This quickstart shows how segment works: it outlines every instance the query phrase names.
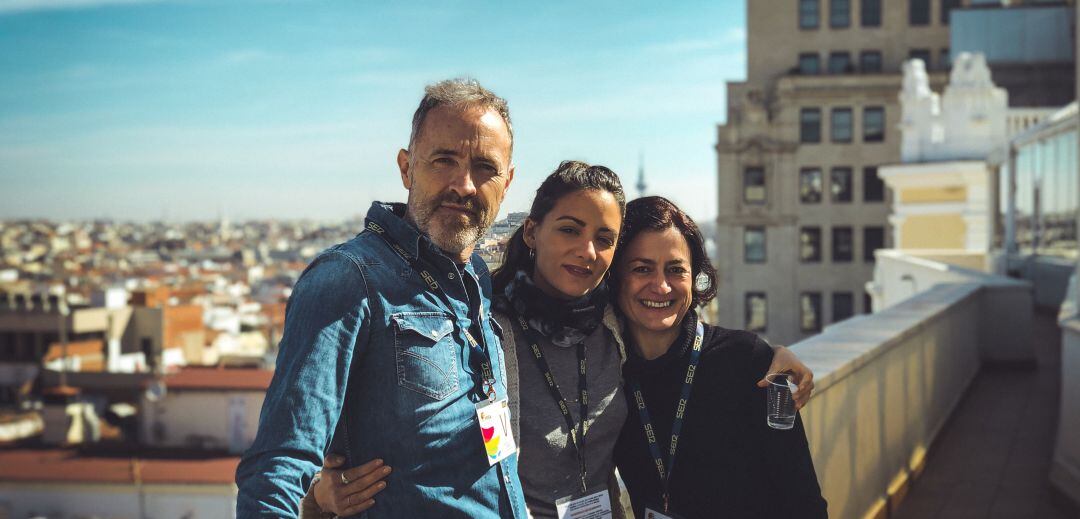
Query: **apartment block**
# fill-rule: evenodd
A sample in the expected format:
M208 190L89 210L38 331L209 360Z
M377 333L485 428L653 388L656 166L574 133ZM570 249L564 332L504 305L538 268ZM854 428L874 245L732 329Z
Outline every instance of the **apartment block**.
M878 174L879 167L900 162L902 116L898 97L903 87L902 64L913 57L924 62L930 88L940 91L949 78L952 18L963 10L1016 8L957 0L753 0L747 2L747 81L727 83L727 121L718 127L717 152L718 178L717 261L720 277L717 318L720 325L752 330L779 344L791 344L821 331L824 326L872 309L865 285L873 276L875 250L892 246L888 222L892 196Z

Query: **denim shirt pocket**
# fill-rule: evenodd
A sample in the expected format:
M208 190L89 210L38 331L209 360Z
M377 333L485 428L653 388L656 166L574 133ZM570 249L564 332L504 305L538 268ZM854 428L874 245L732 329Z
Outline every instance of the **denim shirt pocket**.
M454 328L453 322L447 314L440 312L406 312L393 314L391 318L394 323L395 351L395 363L398 385L436 400L443 400L458 389L456 344L452 332Z

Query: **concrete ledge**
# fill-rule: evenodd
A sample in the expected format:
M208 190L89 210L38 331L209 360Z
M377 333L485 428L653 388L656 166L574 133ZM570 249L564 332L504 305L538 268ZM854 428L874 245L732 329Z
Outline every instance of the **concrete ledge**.
M1034 350L1029 342L1032 334L1034 291L1031 283L940 262L895 250L878 250L875 255L878 261L872 284L875 294L874 309L886 309L940 284L978 284L986 294L981 303L985 318L978 330L980 361L1018 366L1035 366Z
M907 492L911 481L922 469L926 452L979 370L979 328L983 323L984 285L977 283L939 285L878 313L853 319L827 328L823 333L791 347L816 372L814 397L802 413L814 462L832 517L886 517Z

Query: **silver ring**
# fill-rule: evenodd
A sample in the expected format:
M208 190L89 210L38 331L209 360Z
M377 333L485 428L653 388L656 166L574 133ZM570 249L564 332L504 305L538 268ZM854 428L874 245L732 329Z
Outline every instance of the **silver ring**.
M343 470L340 475L340 479L342 484L347 486L350 482L350 481L347 477L345 472Z

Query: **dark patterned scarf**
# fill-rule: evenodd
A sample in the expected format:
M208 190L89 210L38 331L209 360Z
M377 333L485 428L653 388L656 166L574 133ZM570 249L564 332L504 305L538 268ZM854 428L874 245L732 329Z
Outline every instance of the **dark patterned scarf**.
M548 295L536 286L525 271L519 270L501 295L496 296L494 303L495 309L510 316L522 315L531 326L538 330L554 344L561 347L571 347L581 342L601 324L609 295L606 282L602 282L598 287L582 297L568 301L554 298Z

